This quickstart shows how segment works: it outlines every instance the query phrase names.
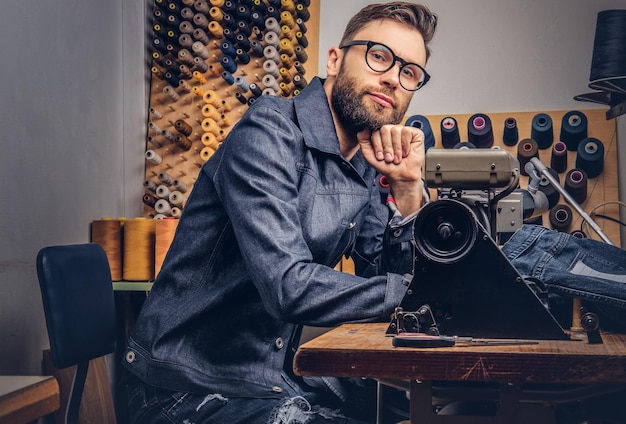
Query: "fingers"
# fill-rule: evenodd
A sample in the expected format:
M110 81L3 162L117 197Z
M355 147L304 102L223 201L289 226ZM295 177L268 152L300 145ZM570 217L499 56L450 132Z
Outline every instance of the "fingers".
M424 139L423 132L419 129L411 126L393 125L385 125L378 130L371 132L370 141L377 160L397 164L410 154L411 144L416 143L423 143ZM359 140L361 143L366 136L362 134L366 131L360 133Z

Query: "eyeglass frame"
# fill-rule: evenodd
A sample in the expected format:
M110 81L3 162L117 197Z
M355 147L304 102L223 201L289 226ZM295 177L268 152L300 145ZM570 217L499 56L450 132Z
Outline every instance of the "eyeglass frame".
M409 62L395 54L391 48L382 43L369 40L351 40L340 45L339 48L342 49L358 45L363 45L367 47L365 53L365 61L368 67L373 71L379 73L383 73L388 71L395 66L396 61L400 63L399 76L399 82L403 89L411 92L415 92L424 87L431 77L429 73L424 68L418 64L413 62ZM387 69L379 71L372 68L367 59L369 50L375 45L379 45L387 49L391 53L393 60L389 67ZM401 83L400 75L403 68L408 65L415 65L421 70L424 75L423 83L414 89L408 89Z

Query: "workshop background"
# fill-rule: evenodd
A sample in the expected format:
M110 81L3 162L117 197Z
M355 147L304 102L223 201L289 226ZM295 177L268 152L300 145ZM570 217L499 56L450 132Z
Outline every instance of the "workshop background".
M143 215L146 137L150 86L149 51L151 19L151 0L62 0L54 3L25 0L3 4L0 23L2 65L0 69L0 128L2 196L0 200L0 374L40 374L42 353L48 343L35 266L36 252L45 245L88 242L90 222L101 217L134 217ZM427 68L433 77L427 87L416 95L408 114L430 114L434 115L582 109L608 109L604 106L574 101L573 96L590 91L588 87L597 14L601 10L624 8L623 0L554 0L549 2L522 0L443 0L427 3L440 17L438 32L432 46L433 54ZM369 2L320 0L319 73L323 76L327 48L338 42L348 17ZM617 139L626 140L626 120L617 118ZM622 178L626 170L626 148L619 152ZM620 188L623 200L625 186Z

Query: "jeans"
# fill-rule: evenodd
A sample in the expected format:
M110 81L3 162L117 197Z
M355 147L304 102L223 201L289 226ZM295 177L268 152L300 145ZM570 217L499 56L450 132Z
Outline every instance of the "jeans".
M128 390L130 423L138 424L255 424L373 424L375 420L375 411L369 414L370 419L361 420L348 417L341 410L316 404L319 399L318 395L277 398L228 398L218 394L199 395L190 393L174 392L146 385L134 376L129 383Z
M571 298L579 298L602 315L600 322L622 329L626 329L626 250L605 243L590 239L582 239L565 233L553 231L541 226L531 225L523 225L503 246L502 251L521 275L544 284L549 294Z

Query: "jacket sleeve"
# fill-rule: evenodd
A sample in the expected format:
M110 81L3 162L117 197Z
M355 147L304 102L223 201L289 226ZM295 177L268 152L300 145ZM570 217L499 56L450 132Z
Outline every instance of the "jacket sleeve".
M388 320L389 315L400 302L407 287L401 276L393 274L374 275L366 278L339 272L328 266L316 263L305 241L298 211L298 187L297 150L304 148L300 131L289 117L266 106L254 105L231 131L229 138L236 142L225 142L219 149L226 149L214 178L218 194L231 220L233 229L249 273L269 313L279 319L293 323L318 326L331 326L346 322L358 322Z

